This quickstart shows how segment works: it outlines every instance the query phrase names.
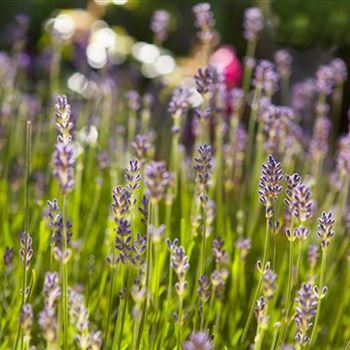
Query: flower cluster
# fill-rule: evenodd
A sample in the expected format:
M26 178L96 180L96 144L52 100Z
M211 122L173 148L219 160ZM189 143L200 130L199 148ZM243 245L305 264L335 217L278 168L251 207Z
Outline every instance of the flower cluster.
M318 221L317 231L316 234L321 240L321 245L323 250L327 249L329 245L331 240L335 234L333 230L333 226L335 222L334 218L333 217L332 212L323 212L321 216Z
M257 41L259 33L261 32L264 27L264 21L262 13L260 9L255 7L254 7L247 9L244 14L244 21L243 25L244 29L244 37L249 41Z
M211 9L211 5L208 3L200 3L193 6L192 10L195 16L195 27L199 29L198 36L201 41L205 44L207 44L211 42L213 38L215 33L214 31L215 21L213 13Z
M74 170L76 154L71 141L72 141L71 131L73 124L71 121L71 108L67 101L67 97L63 95L57 97L57 101L55 106L56 114L56 128L59 134L53 155L53 174L57 179L63 193L67 194L73 189L75 180L74 177Z
M259 185L259 197L261 202L266 208L266 218L272 218L273 203L277 200L279 194L282 190L281 182L283 178L281 163L276 161L270 154L266 163L262 165L261 175Z
M214 346L212 341L209 336L206 332L194 332L190 334L189 339L185 342L183 344L183 349L186 350L213 350Z
M145 184L147 189L147 193L151 201L158 202L162 199L167 188L172 178L172 174L166 170L166 166L164 162L160 161L160 162L156 161L152 161L145 167Z
M59 278L57 273L53 272L48 272L45 274L44 287L44 294L45 298L44 305L44 309L40 313L38 322L43 336L47 343L49 347L56 342L57 338L57 324L56 307L57 301L60 295Z
M254 79L253 82L254 87L257 89L263 90L268 96L272 96L276 90L278 81L279 81L279 77L277 73L274 68L274 65L270 61L266 60L261 60L257 66L256 66Z
M177 292L179 296L184 294L188 284L185 278L186 271L189 269L188 256L187 258L186 253L183 247L179 246L175 246L172 252L171 261L171 265L173 269L177 276L178 280L175 285L176 292Z
M95 331L90 328L88 311L86 307L84 296L78 291L70 287L69 292L69 308L71 323L74 327L76 331L76 339L78 346L82 349L86 349L97 350L101 349L102 343L102 333L99 331Z
M155 38L155 42L160 43L160 44L166 40L168 36L168 29L170 16L168 12L164 10L156 10L153 14L152 18L151 19L151 24L150 26Z
M211 175L212 163L212 154L211 145L203 144L198 147L198 155L195 159L195 165L194 167L197 173L197 178L199 186L199 194L201 201L205 203L208 199L208 195L207 195L209 187L209 183Z
M274 56L275 64L276 64L276 68L281 77L289 77L291 69L292 59L292 57L287 50L282 49L282 50L277 51Z
M301 287L297 293L298 296L295 300L297 304L296 309L295 323L298 331L295 338L298 344L303 346L309 342L309 338L307 334L308 330L311 328L312 324L311 322L316 313L317 304L318 302L317 298L314 294L312 285L307 283L303 283Z

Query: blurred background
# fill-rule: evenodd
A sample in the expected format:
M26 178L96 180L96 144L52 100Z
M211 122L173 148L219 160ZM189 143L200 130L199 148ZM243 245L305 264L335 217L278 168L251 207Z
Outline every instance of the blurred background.
M185 70L189 76L194 73L198 67L196 59L196 49L199 45L191 7L199 1L186 0L25 0L7 0L0 13L0 22L3 29L0 38L1 50L10 51L18 25L14 22L15 16L22 13L29 17L28 37L26 43L26 53L30 56L41 54L42 60L36 63L41 68L46 64L45 54L50 55L49 47L62 45L63 71L69 80L75 70L87 75L88 70L102 70L112 63L113 65L135 67L135 78L144 82L143 86L147 86L149 80L164 76L168 85L176 85ZM273 53L280 48L287 48L293 57L291 84L313 77L318 67L334 57L342 58L349 68L350 58L350 1L340 0L270 0L257 1L239 0L210 0L215 15L216 27L221 45L231 45L242 62L246 52L246 41L243 36L242 20L245 9L252 6L259 6L263 11L265 19L265 27L257 45L256 57L273 60ZM145 44L154 43L153 35L150 26L152 15L156 9L164 9L170 13L170 31L160 50ZM67 40L52 45L52 28ZM349 86L346 82L344 90L345 107L349 105ZM83 56L89 66L84 70L81 61ZM38 70L31 67L30 71L34 80ZM78 75L71 81L71 88L77 85ZM176 67L182 67L180 75ZM137 76L140 69L143 76ZM76 54L81 50L81 58ZM347 123L344 116L343 125ZM91 37L91 32L97 34Z
M245 49L245 42L242 35L242 17L244 10L248 7L257 5L261 7L269 21L270 34L275 42L280 45L292 46L296 49L307 50L318 47L328 50L337 50L344 56L349 55L350 33L350 2L345 0L267 0L259 1L237 0L210 0L216 20L216 27L221 36L223 42L234 44L239 54L243 54ZM8 0L2 8L0 16L1 26L3 28L9 25L17 13L23 13L30 16L30 43L34 48L40 36L43 22L59 9L77 9L88 10L92 15L104 20L110 24L119 25L125 28L129 34L143 41L152 41L152 33L148 29L153 10L161 8L171 12L171 25L172 31L167 41L167 46L177 54L183 55L188 53L196 36L193 26L193 15L190 7L199 1L187 0L55 0Z

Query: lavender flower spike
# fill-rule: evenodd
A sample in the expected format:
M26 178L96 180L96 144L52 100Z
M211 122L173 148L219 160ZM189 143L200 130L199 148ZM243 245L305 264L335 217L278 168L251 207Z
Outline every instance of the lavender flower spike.
M69 193L73 189L75 181L74 178L75 153L73 146L69 143L57 142L53 156L53 174L58 180L60 186L63 193Z
M55 106L56 128L59 134L58 141L66 144L71 142L71 129L73 128L73 124L71 121L71 106L68 102L66 95L61 95L57 97Z
M294 191L293 214L301 223L304 223L307 219L311 217L312 211L313 202L311 198L311 193L309 189L305 184L301 183L300 183L295 187Z
M260 9L256 7L252 7L247 9L244 14L244 20L243 24L244 30L244 36L246 40L251 41L257 41L259 33L261 32L264 27L264 21L262 13Z
M162 198L170 182L172 177L171 173L166 170L165 162L159 161L161 162L153 161L145 167L145 181L147 192L151 200L155 202L159 202Z
M329 95L331 93L333 86L333 70L331 66L329 65L322 65L318 70L316 74L317 79L316 84L319 93L325 96Z
M340 58L334 58L330 63L331 68L332 66L333 72L334 81L336 85L340 85L345 82L348 76L347 68L345 62Z
M316 295L314 295L312 286L311 284L303 283L300 289L297 293L297 298L295 299L297 304L296 309L296 314L295 318L296 326L298 330L295 338L298 344L302 346L306 345L310 339L307 335L308 330L311 328L312 324L311 322L316 313L316 310L318 301Z
M207 193L209 188L209 182L211 175L212 163L211 165L212 159L212 150L210 145L206 144L203 144L198 147L198 151L199 155L195 160L195 165L194 167L197 173L197 177L199 186L199 195L202 202L206 202L208 199Z
M195 16L195 25L199 30L198 36L200 40L204 43L210 43L214 35L214 31L215 21L213 13L211 9L211 5L208 3L198 3L191 8Z
M185 279L185 274L186 272L189 268L188 258L184 249L184 248L180 246L181 247L175 247L171 257L171 265L176 274L178 278L178 282L175 284L175 288L178 295L183 295L187 287L187 282Z
M155 42L161 44L167 39L168 35L168 29L170 16L168 11L163 10L156 10L153 14L151 21L151 26L150 24L151 29L154 34Z
M206 66L208 67L203 68L199 68L197 72L194 77L196 86L196 90L201 94L204 95L214 90L216 86L220 83L221 79L220 75L217 70L217 69L210 65Z
M329 245L331 240L335 234L333 230L333 226L335 222L335 221L331 212L323 212L321 216L318 221L317 231L316 233L317 235L321 240L322 251L327 249Z
M276 161L270 154L266 163L262 165L262 169L261 174L259 186L260 188L259 193L259 197L261 202L266 208L266 218L270 219L273 214L272 210L273 204L277 199L279 194L282 190L281 182L283 178L281 163Z
M189 340L183 343L183 349L186 350L213 350L214 346L212 341L207 333L202 331L200 332L194 332L190 334Z
M283 50L279 50L275 53L274 58L277 70L279 74L283 77L289 77L291 68L292 58L288 51L281 49Z
M264 91L268 96L272 96L276 90L279 77L276 71L275 71L273 63L267 60L263 60L256 66L254 79L253 84L256 89L260 89Z
M186 112L189 106L189 99L191 95L191 94L190 90L185 87L179 86L173 91L171 98L171 99L168 105L168 111L172 114L173 118L177 116L180 116Z
M31 304L24 304L22 307L20 315L20 324L23 331L26 337L29 337L31 330L33 322L33 309Z

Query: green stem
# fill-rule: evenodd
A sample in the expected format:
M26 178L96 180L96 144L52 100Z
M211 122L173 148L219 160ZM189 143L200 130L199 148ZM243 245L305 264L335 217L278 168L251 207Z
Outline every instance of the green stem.
M243 82L242 84L244 93L247 94L248 91L250 86L252 72L252 68L250 65L246 64L245 63L244 70ZM246 56L247 59L253 59L255 55L256 41L254 40L252 41L248 41Z
M321 308L322 292L324 281L325 270L326 262L326 250L324 249L323 248L322 253L321 271L320 274L319 291L319 296L316 314L315 320L312 331L310 341L310 346L312 346L315 340L315 339L317 332L317 328L320 315Z
M114 264L115 258L115 252L113 248L112 259L112 265L110 275L110 286L108 300L108 304L106 322L105 330L104 335L104 343L105 349L108 343L109 335L109 329L110 325L111 315L113 300L114 285L115 275L115 268Z
M141 319L140 326L138 331L136 345L136 349L140 349L141 341L142 339L145 322L145 321L149 299L150 281L149 283L150 278L149 278L151 271L151 248L152 248L151 244L150 229L149 231L151 217L153 209L153 207L152 198L149 202L148 213L148 221L146 231L147 229L147 236L146 259L146 276L145 283L147 291L147 295L146 299L143 303Z
M66 350L68 349L68 304L68 262L61 258L62 278L62 291L63 313L63 348ZM66 226L67 220L67 198L66 194L63 194L63 227L62 231L63 247L63 254L65 254L67 250L67 224Z
M182 331L182 321L183 303L183 297L181 294L179 297L179 301L178 318L178 322L177 339L177 350L181 350Z
M25 214L24 223L25 240L24 245L24 254L22 280L22 287L21 302L20 311L27 300L27 295L26 291L28 282L27 283L28 277L28 266L27 262L28 248L28 241L29 219L29 184L31 168L31 157L32 147L31 143L32 135L32 126L30 121L27 121L26 128L26 135L25 166L24 199ZM23 333L21 332L20 325L18 325L14 349L17 349L19 339L20 339L21 349L23 349Z
M260 271L260 275L257 287L254 296L253 300L252 300L250 309L246 323L243 331L241 340L241 344L244 345L247 335L252 319L253 314L254 312L255 302L258 296L261 286L264 272L265 271ZM269 227L269 223L267 218L266 223L265 241L264 250L262 268L264 270L265 268L267 256L268 245Z
M290 304L291 296L292 283L293 267L294 243L292 239L291 239L289 243L289 263L288 276L287 293L286 300L285 315L282 321L281 331L280 332L279 337L278 346L283 343L285 334L284 335L285 331L286 325L288 321ZM293 235L292 229L291 231L291 235Z

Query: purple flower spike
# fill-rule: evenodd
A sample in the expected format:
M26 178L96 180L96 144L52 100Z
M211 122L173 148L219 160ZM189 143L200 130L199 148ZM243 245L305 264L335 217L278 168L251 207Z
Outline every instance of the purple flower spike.
M297 293L297 296L295 300L297 304L296 309L295 323L298 330L295 338L298 343L303 346L307 344L310 339L307 335L308 330L311 328L312 324L311 322L316 313L317 303L318 305L318 300L315 294L314 294L312 285L307 283L303 283L300 289Z
M267 310L267 304L265 299L263 296L256 300L255 313L257 320L258 323L261 324L266 324L267 320L267 314L266 316Z
M261 175L260 179L259 188L259 197L261 202L266 208L266 218L271 218L273 214L272 209L273 204L277 199L279 194L282 190L281 182L283 178L281 163L276 161L270 154L266 163L262 165Z
M141 108L141 98L138 92L134 90L131 90L127 92L125 97L126 99L127 106L129 109L130 110L135 112Z
M266 60L262 60L256 67L253 83L254 86L265 91L267 95L271 96L275 92L277 88L277 84L279 80L279 77L277 73L274 68L274 65L270 61Z
M249 238L241 238L237 240L236 244L236 248L239 249L240 253L240 256L243 261L245 261L249 252L251 248L251 239Z
M199 298L200 299L202 303L207 303L210 297L210 282L209 278L205 275L202 275L198 281L199 288L197 290Z
M335 234L333 230L333 226L335 222L335 221L331 212L323 212L321 216L318 221L317 232L316 231L317 236L321 239L321 246L323 250L327 249L329 245L331 240Z
M309 234L310 232L310 230L304 227L300 226L294 230L294 236L298 239L305 240Z
M57 141L65 144L70 143L72 138L71 133L71 129L73 128L73 124L71 121L71 106L68 102L66 95L58 95L55 106L56 128L59 134Z
M222 80L220 75L216 68L210 65L205 68L199 68L197 73L194 77L197 91L201 94L203 95L208 93L214 91L218 85Z
M347 68L345 63L342 59L338 58L334 58L330 63L331 68L332 66L333 72L334 82L339 85L346 81L348 75Z
M73 189L75 181L74 178L75 153L72 143L67 143L57 142L55 150L53 156L53 176L57 178L60 186L63 193L69 193Z
M14 252L13 248L7 247L6 246L3 256L3 263L5 267L10 267L12 265L14 256Z
M131 226L130 222L127 220L122 219L118 221L118 226L116 232L116 248L119 253L118 261L119 261L124 264L130 260L131 260L132 247L131 245L132 239L130 226Z
M192 332L188 340L183 343L183 349L186 350L213 350L214 346L212 341L209 336L206 332L201 331L199 332Z
M274 58L277 70L279 74L283 77L289 77L292 61L292 57L287 50L279 50L275 53Z
M166 170L165 162L159 161L161 162L153 161L145 167L145 182L148 194L151 200L158 202L161 200L172 178L171 173Z
M189 99L191 95L191 94L190 90L184 87L180 86L178 86L173 92L171 99L168 106L168 111L173 115L180 115L184 114L187 110L189 106Z
M125 188L120 186L116 186L113 190L112 199L113 197L112 208L116 224L122 219L129 213L130 205L130 192Z
M184 248L180 246L176 246L172 252L171 261L171 265L176 274L178 278L178 282L175 284L175 288L178 295L183 295L187 287L187 282L185 279L185 274L186 272L189 268L188 258L184 249Z
M317 77L316 84L319 93L325 95L329 95L331 92L333 87L334 79L334 73L333 68L329 65L322 65L318 70L316 74L316 79Z
M207 194L209 187L209 182L211 174L212 164L211 165L212 159L212 153L211 146L206 144L201 144L198 149L198 156L195 160L195 165L194 167L197 173L197 178L199 186L199 195L202 202L206 202L208 199Z
M199 29L198 38L204 43L209 43L213 39L215 22L214 15L211 9L211 5L208 3L198 3L191 8L195 16L195 27Z
M313 244L309 246L308 253L308 261L311 269L314 270L315 267L319 258L319 246L315 244Z
M293 207L293 215L302 223L306 221L307 219L311 217L312 211L313 202L311 198L311 193L309 189L305 184L301 183L300 183L294 188Z
M244 20L243 24L244 30L244 37L249 41L256 41L258 38L259 33L261 32L264 27L264 19L262 13L260 9L256 7L252 7L247 9L244 14Z
M29 336L32 326L33 322L33 309L31 304L24 304L21 309L20 318L20 324L23 331L26 336Z
M156 10L153 14L151 21L151 26L150 24L151 29L154 34L155 40L157 42L160 44L166 40L168 36L168 29L170 16L168 11L162 10Z
M263 283L264 281L263 288L263 292L264 296L267 300L271 300L273 298L276 288L276 283L277 277L276 273L272 270L271 269L267 269L264 274L263 277Z

